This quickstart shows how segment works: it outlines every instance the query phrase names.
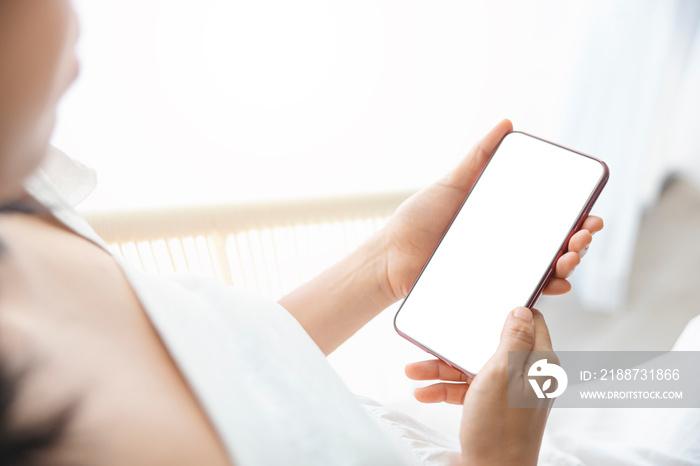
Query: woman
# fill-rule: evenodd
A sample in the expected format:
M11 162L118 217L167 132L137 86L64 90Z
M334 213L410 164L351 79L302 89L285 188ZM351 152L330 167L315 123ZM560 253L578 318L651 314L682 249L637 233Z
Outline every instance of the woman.
M221 285L191 277L170 281L137 273L117 261L98 237L65 201L47 173L36 171L45 160L57 102L78 73L74 50L77 34L77 21L69 0L1 0L0 5L0 133L0 237L3 247L0 263L0 347L3 361L0 382L0 464L181 465L268 464L405 464L428 458L364 411L331 370L324 357L386 307L404 296L498 141L513 128L508 120L498 124L468 155L452 173L405 202L385 228L336 265L276 303L232 292ZM552 349L542 314L519 307L508 316L498 351L470 385L434 385L416 392L421 401L464 403L460 451L451 459L471 464L535 464L548 410L510 410L505 406L507 350ZM566 280L603 221L591 216L572 240L545 292L552 295L567 292L570 286ZM433 360L408 366L410 377L422 379L462 380L460 374Z

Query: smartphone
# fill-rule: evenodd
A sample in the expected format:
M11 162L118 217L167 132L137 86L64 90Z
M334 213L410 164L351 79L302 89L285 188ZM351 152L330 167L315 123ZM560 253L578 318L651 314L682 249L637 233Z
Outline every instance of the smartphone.
M495 352L507 314L518 306L533 307L553 274L557 260L567 250L569 238L580 228L609 178L609 170L605 163L597 159L522 132L511 132L502 139L430 257L395 316L394 327L400 335L469 376L474 376Z

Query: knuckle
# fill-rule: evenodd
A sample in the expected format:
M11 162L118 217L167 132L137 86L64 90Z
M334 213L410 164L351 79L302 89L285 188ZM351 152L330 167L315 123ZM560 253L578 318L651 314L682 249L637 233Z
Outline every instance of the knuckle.
M512 340L518 341L526 344L533 345L535 340L535 334L533 326L518 323L509 327L507 330L507 337Z

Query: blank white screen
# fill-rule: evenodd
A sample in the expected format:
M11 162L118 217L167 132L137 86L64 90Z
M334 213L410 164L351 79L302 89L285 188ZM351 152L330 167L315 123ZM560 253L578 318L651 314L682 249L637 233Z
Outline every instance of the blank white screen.
M465 203L397 314L396 325L398 330L435 354L471 373L477 373L496 349L505 318L512 309L526 304L541 282L580 214L604 174L604 166L596 160L522 133L510 133L504 139L469 195Z

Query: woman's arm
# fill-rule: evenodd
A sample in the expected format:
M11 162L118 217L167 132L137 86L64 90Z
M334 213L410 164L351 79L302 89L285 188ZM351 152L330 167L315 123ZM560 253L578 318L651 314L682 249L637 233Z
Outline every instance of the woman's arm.
M384 228L372 236L350 255L279 301L302 325L325 354L329 354L385 308L406 296L416 278L499 142L513 128L509 120L503 120L475 145L457 167L442 179L413 195L400 206ZM569 291L571 285L565 280L577 265L592 239L592 233L603 228L602 219L590 216L585 222L582 230L575 234L569 242L569 250L557 262L554 276L544 290L544 294L561 294Z
M325 354L329 354L384 309L395 301L388 288L385 260L387 246L384 244L382 231L374 234L357 249L321 274L281 299L279 303L295 317Z

